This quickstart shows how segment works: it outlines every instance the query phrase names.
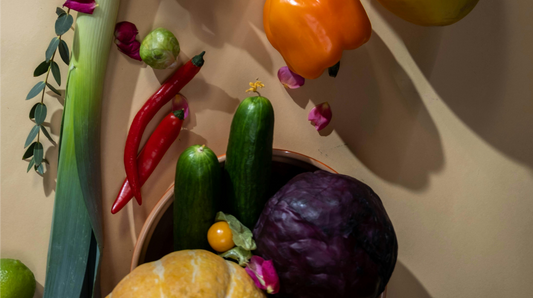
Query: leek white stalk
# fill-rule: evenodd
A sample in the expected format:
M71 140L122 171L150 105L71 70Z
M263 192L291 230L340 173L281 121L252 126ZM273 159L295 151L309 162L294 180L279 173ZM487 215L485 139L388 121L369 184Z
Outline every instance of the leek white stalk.
M58 173L47 265L44 298L71 297L81 297L100 296L98 276L100 257L103 246L100 168L100 121L102 92L108 57L113 38L114 29L120 0L97 0L98 5L92 14L79 13L76 20L73 46L66 88L65 103L59 147Z

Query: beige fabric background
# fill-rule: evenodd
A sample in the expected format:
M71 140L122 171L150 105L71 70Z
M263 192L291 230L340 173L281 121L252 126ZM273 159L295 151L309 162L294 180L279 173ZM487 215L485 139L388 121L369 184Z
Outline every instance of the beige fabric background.
M533 272L533 172L533 1L482 0L468 17L455 25L443 28L428 28L412 25L394 16L372 0L363 1L372 22L374 31L371 40L358 50L345 52L338 79L325 75L298 90L287 91L277 82L276 71L284 62L267 41L262 28L262 1L234 0L122 0L118 21L136 22L142 37L155 27L162 26L176 33L182 47L181 61L206 49L206 63L201 72L183 91L190 101L192 114L180 136L143 189L145 205L131 205L113 217L108 211L124 178L122 159L127 130L135 113L168 75L169 71L156 71L126 57L112 47L107 71L102 116L102 168L105 235L106 243L102 276L103 294L107 294L128 271L135 239L152 207L172 181L175 163L181 150L192 144L205 143L218 154L224 153L232 114L245 95L248 82L259 78L267 86L261 93L273 101L276 117L274 145L315 157L341 172L363 180L380 195L395 226L399 242L399 261L389 287L389 297L421 298L452 297L531 297ZM19 258L32 269L40 285L44 284L48 241L54 196L57 148L46 143L46 157L52 162L44 178L26 172L27 163L20 160L25 139L32 125L26 116L36 100L24 101L25 95L38 79L32 77L33 70L43 59L45 50L54 33L55 8L61 1L2 1L1 14L1 257ZM308 122L307 115L314 104L329 101L335 116L329 127L318 134ZM56 98L47 95L48 121L53 136L57 141L62 107Z

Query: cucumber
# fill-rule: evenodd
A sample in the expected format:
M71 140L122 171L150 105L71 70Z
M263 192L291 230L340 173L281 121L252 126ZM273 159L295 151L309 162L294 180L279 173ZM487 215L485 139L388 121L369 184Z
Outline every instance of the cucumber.
M271 171L274 122L274 112L270 101L266 98L259 96L246 98L239 106L232 121L224 169L224 185L226 189L227 200L230 214L234 215L243 224L248 228L253 229L268 198L267 194L269 186Z
M177 163L174 190L173 225L174 223L174 250L195 249L202 249L211 250L207 239L207 234L208 230L213 223L218 210L221 192L221 168L215 153L204 145L195 145L186 149L180 156Z

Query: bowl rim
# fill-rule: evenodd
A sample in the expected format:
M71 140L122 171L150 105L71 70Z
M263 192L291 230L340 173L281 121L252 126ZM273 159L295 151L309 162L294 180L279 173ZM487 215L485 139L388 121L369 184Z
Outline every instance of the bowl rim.
M173 196L174 190L174 183L171 184L153 208L146 219L136 241L130 266L130 272L134 270L139 264L139 260L144 257L147 249L147 245L155 229L154 223L159 221L168 207L173 202L169 199ZM322 170L328 171L337 174L338 172L324 163L314 158L294 151L283 149L279 149L273 148L273 158L289 158L308 163ZM218 162L224 162L226 158L226 154L218 156Z

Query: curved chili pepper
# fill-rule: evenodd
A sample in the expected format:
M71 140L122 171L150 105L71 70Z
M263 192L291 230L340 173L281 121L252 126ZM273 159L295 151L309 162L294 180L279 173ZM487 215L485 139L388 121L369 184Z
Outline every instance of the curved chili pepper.
M178 136L181 130L184 117L184 111L182 110L170 112L159 124L150 137L141 151L137 159L137 165L139 169L139 175L141 186L143 185L152 173L166 152ZM121 210L133 197L133 193L128 179L126 178L111 209L111 213L114 214Z
M181 67L166 81L162 85L157 92L152 95L138 112L135 117L131 125L126 142L124 157L124 162L126 175L135 197L138 203L142 205L142 199L141 195L137 162L137 156L142 136L147 125L159 110L169 101L197 74L204 63L203 57L205 51L194 57Z

